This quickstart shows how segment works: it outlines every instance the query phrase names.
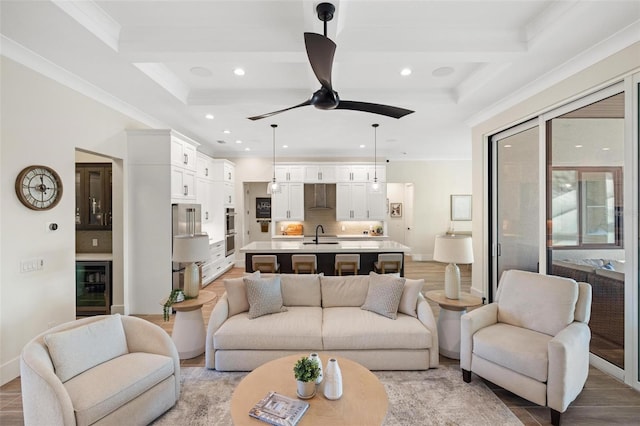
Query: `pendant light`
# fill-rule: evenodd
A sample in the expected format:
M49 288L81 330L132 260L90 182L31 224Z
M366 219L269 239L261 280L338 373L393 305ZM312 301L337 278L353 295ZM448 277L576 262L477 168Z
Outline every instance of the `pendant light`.
M372 185L372 189L374 190L378 190L379 186L377 178L377 127L379 127L379 124L375 123L371 125L374 129L374 180Z
M270 194L277 191L277 185L275 171L276 162L275 151L275 133L277 126L277 124L271 124L273 131L273 174L272 181L268 184L267 189L267 193Z

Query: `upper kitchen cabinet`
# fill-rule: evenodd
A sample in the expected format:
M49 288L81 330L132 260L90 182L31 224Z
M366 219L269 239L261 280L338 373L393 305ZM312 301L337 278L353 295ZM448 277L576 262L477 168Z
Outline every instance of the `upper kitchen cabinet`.
M386 181L386 166L382 165L374 166L373 164L353 165L344 164L346 165L337 165L337 182L373 182L375 176L380 183Z
M305 171L305 167L302 165L275 165L275 176L277 182L304 182Z
M333 164L310 164L305 166L304 171L304 183L336 183L336 166Z
M75 221L77 230L111 230L112 226L112 204L111 200L112 182L112 165L108 163L77 163L75 180L76 186L76 217Z
M277 221L295 221L304 221L304 183L278 183L278 187L272 194L272 220Z
M174 136L171 136L171 163L176 166L195 172L197 167L196 147L191 143Z
M356 221L367 220L367 184L362 181L357 183L340 183L336 184L336 221Z

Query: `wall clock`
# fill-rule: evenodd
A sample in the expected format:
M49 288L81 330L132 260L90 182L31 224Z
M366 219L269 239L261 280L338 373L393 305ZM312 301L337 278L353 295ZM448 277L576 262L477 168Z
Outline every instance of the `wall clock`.
M38 165L33 165L25 168L18 174L15 184L16 194L19 200L27 207L33 210L47 210L56 206L60 200L63 190L63 184L58 174L52 169L46 166Z

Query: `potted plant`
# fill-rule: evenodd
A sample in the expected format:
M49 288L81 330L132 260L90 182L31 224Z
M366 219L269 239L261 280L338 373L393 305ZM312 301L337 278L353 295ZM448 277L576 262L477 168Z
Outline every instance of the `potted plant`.
M306 399L313 397L316 392L316 381L320 374L320 365L316 358L311 359L306 356L302 356L296 363L293 369L295 377L297 381L297 393L299 398Z
M180 302L186 300L182 289L173 289L169 296L163 305L163 317L164 321L168 321L170 316L171 310L171 306L175 303Z

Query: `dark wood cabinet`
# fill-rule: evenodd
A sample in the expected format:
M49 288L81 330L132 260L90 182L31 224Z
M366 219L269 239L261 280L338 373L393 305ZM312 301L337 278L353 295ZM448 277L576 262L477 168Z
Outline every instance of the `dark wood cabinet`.
M76 163L76 216L75 218L77 230L111 230L112 226L112 204L111 200L112 182L112 168L111 164L99 163Z

